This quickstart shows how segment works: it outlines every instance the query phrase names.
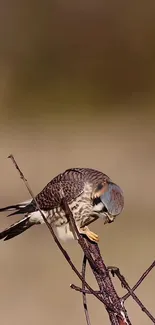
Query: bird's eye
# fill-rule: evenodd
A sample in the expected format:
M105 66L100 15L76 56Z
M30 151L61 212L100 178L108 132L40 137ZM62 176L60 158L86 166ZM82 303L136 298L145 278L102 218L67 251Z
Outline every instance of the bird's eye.
M99 204L101 201L99 197L97 197L93 199L93 206Z

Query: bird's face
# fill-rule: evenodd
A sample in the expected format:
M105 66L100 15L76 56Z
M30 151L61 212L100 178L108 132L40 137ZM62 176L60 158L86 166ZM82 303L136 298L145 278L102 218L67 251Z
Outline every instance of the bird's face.
M124 206L124 198L123 193L120 187L114 183L110 182L106 183L105 183L102 188L102 192L99 197L96 206L95 210L99 212L101 217L105 220L104 221L105 224L113 222L116 216L120 214Z

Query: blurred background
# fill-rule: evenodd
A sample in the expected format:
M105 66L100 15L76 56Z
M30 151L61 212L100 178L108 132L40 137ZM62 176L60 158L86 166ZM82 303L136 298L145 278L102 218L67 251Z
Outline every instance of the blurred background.
M154 259L155 237L154 233L155 225L154 184L155 144L155 4L153 0L130 2L119 0L103 1L62 1L6 0L0 3L0 169L1 173L0 192L0 207L28 199L29 195L7 155L13 153L36 195L56 174L70 167L90 167L98 169L106 173L123 188L125 195L125 209L115 223L105 227L100 219L90 228L100 235L100 248L107 265L118 265L132 286ZM22 235L10 241L0 243L0 285L1 289L0 304L1 321L4 325L51 324L86 324L80 294L72 291L69 287L70 283L79 284L78 280L59 251L45 226L39 226L32 228ZM154 290L155 272L154 270L136 292L152 313L155 309L155 295ZM107 315L101 303L89 296L89 307L92 324L108 323ZM130 298L126 305L133 324L147 325L151 323ZM81 268L82 253L76 242L68 242L63 245L68 251L79 269ZM7 218L2 213L0 226L1 230L15 221L17 217ZM91 285L97 287L92 274L88 270L88 280ZM125 293L118 282L113 280L120 295Z

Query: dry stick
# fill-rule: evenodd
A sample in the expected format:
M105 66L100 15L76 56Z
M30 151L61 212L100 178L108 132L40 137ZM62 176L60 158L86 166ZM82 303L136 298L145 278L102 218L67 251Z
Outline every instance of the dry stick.
M132 290L133 293L143 281L149 273L155 266L155 260L143 274L131 290ZM129 291L127 294L122 297L122 298L124 301L131 295Z
M112 312L114 313L118 313L119 312L111 303L107 304L107 302L94 291L83 278L81 274L78 271L71 260L68 254L64 249L57 238L52 227L48 222L37 201L29 185L27 180L24 176L24 175L20 169L13 155L12 154L8 156L12 161L20 175L20 177L23 181L28 190L38 209L44 221L51 233L54 239L54 240L64 256L67 261L70 265L73 270L82 282L83 283L84 283L88 290L99 300ZM64 202L66 206L66 202L64 200Z
M129 294L129 296L131 295L132 297L136 302L145 314L151 319L154 324L155 324L155 318L153 316L143 304L140 300L135 294L133 291L133 289L131 289L125 278L120 272L119 268L115 267L109 267L109 271L110 269L113 275L116 274L116 275L119 279L121 282L123 286L124 287L128 290ZM143 278L142 280L140 279L141 282L138 281L138 285L142 282L144 278L149 272L148 269L145 273L146 275L144 276L143 274ZM152 264L151 266L151 270L153 268ZM123 301L123 298L122 299Z
M85 315L86 319L87 325L91 325L90 319L88 311L87 302L86 293L84 292L82 293L83 299L83 303ZM82 275L85 281L86 266L87 260L87 259L86 255L84 255L82 266ZM83 281L82 284L82 290L85 290L85 285Z

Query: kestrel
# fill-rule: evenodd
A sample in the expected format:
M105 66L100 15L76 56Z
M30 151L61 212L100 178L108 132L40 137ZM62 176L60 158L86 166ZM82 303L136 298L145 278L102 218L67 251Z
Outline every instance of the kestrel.
M101 172L90 168L71 168L73 169L68 169L51 180L40 193L36 196L36 200L48 221L52 226L58 237L63 240L74 239L74 236L67 218L61 204L61 189L62 189L67 202L72 212L78 229L81 234L85 234L92 241L98 241L98 235L89 230L88 225L99 218L103 219L104 223L110 223L115 220L115 217L120 214L124 206L124 198L123 193L120 187L114 183L112 181L108 176ZM20 214L25 216L22 219L12 225L8 228L0 232L0 239L8 240L22 233L29 228L37 224L43 224L44 221L36 205L35 201L32 199L22 203L9 206L0 209L0 212L7 211L14 211L9 216Z

